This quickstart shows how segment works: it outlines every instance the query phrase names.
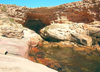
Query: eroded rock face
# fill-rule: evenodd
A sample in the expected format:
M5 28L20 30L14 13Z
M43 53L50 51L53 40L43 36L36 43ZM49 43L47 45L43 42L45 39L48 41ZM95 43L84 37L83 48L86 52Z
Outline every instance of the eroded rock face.
M53 41L53 37L55 41L56 40L58 39L59 40L71 40L71 36L69 28L69 25L67 24L53 24L55 25L51 25L46 27L41 30L40 31L40 35L44 38L49 39L47 40L52 39L51 41ZM51 37L51 38L50 39L50 37Z
M2 29L2 35L3 35L9 38L15 38L22 39L24 34L23 31L23 29L15 28L11 27L11 28L6 29L8 28Z
M100 15L99 13L100 9L99 11L100 1L98 0L85 0L81 1L70 3L57 6L52 7L48 7L32 8L22 7L14 5L8 5L0 4L1 11L0 13L6 13L9 17L15 19L13 20L24 25L25 26L29 20L35 20L39 21L40 20L44 25L48 25L52 23L70 23L70 21L72 22L76 22L81 23L79 22L89 23L95 21L99 21L100 19L99 15Z
M40 30L40 35L45 39L49 41L70 41L80 43L87 46L92 46L92 45L94 41L92 38L92 37L99 38L100 38L100 26L99 28L100 25L99 24L91 25L86 24L82 23L68 24L60 24L59 23L55 24L49 25Z
M84 45L91 46L92 44L92 38L88 35L89 33L88 29L85 27L87 29L84 29L84 25L86 24L81 23L77 24L79 23L75 24L55 24L44 27L41 31L40 29L40 34L43 38L48 40L49 41L69 41L78 42Z
M95 0L95 2L92 0L90 1L86 0L82 0L84 1L75 2L61 5L52 7L48 7L32 8L28 8L24 6L23 7L14 5L10 5L0 4L0 18L1 20L4 19L2 20L6 19L6 20L9 19L11 21L17 22L18 23L12 25L15 25L19 23L23 25L24 26L36 31L37 32L39 32L39 30L47 25L53 24L56 23L62 23L66 24L66 23L70 24L79 23L89 23L97 21L100 23L99 21L100 19L99 14L99 10L100 2L99 0ZM1 24L3 24L2 22L4 21L2 21Z

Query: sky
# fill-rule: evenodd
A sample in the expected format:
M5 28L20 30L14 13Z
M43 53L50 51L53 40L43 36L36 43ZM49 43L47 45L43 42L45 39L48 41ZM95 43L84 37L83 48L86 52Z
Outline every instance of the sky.
M24 6L33 8L38 7L43 7L54 6L63 4L72 2L81 1L83 0L0 0L0 4L14 4L20 6Z

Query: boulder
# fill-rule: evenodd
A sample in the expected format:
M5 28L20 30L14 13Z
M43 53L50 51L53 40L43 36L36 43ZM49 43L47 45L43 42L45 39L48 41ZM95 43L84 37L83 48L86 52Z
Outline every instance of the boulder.
M85 24L79 24L81 23L77 24L79 23L75 24L56 24L50 25L46 27L45 27L40 31L40 35L44 38L51 41L74 41L75 43L75 41L84 45L91 46L92 44L92 38L88 36L88 30L84 29L83 26Z
M34 31L27 28L23 30L24 35L22 36L25 38L34 38L36 42L37 41L38 41L42 39L41 36Z
M50 25L45 27L41 30L40 29L40 34L42 37L51 41L55 41L64 40L70 40L71 39L71 35L69 29L69 25L67 24L52 24L54 25Z

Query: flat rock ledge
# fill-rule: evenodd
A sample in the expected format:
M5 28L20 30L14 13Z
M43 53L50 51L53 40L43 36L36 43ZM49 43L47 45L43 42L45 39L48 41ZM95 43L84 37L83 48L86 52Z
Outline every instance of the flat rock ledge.
M31 61L30 61L27 59L21 58L21 57L6 55L0 55L0 72L58 72L45 66L41 64L35 63Z

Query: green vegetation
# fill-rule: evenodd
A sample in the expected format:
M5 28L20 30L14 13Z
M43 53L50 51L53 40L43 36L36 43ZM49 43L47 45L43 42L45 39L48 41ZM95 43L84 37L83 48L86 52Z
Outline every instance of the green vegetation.
M12 4L12 5L16 6L16 4Z
M6 7L4 6L2 6L1 10L4 11L6 11Z
M11 22L14 22L14 19L10 18L9 18Z
M44 32L45 34L49 28L50 27L45 27Z

